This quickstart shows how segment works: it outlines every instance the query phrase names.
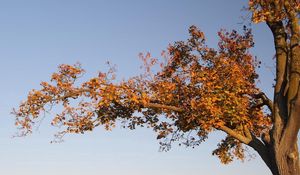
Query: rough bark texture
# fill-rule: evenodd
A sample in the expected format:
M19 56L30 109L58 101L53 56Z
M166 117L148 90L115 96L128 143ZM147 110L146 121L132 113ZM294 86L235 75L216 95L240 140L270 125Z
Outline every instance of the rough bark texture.
M291 31L288 33L282 21L274 22L266 21L273 34L276 53L276 81L272 113L273 117L273 127L268 137L262 138L263 142L253 139L248 145L254 148L260 155L274 175L300 175L300 169L299 154L297 142L297 136L299 131L300 121L300 49L299 42L300 44L299 25L298 18L291 13L289 17L290 20L289 27Z
M269 133L262 136L262 138L252 138L250 142L246 143L257 151L274 175L300 175L300 169L299 154L297 142L297 137L299 132L300 122L300 43L299 6L299 0L275 0L273 1L252 1L248 4L252 5L252 9L256 15L254 18L254 22L258 22L265 21L273 35L276 54L276 82L274 92L274 100L271 102L262 98L266 106L268 106L272 114L272 128ZM262 16L265 18L260 18Z

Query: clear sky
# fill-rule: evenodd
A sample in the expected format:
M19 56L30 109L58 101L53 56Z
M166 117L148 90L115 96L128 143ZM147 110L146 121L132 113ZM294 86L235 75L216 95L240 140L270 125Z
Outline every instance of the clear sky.
M159 145L152 130L142 129L131 131L117 128L111 132L106 132L101 128L84 135L72 135L65 138L65 142L58 144L49 144L58 128L49 127L50 113L37 130L30 136L23 138L12 138L16 130L13 117L10 113L26 96L29 90L39 87L40 81L47 81L59 64L80 62L86 71L85 78L97 75L97 71L106 69L105 62L109 60L113 63L118 65L118 74L120 78L133 76L140 72L139 65L138 53L150 51L154 56L159 56L162 50L174 41L187 39L189 25L195 25L202 29L206 34L209 43L213 48L217 42L216 32L221 28L240 30L247 22L240 17L247 17L248 13L241 10L247 1L239 0L137 0L34 0L0 0L0 75L1 79L0 102L0 174L7 175L85 175L180 175L184 174L193 175L230 175L234 174L253 175L266 175L271 174L259 157L243 162L237 161L229 165L221 165L216 157L211 156L211 151L215 148L221 133L213 134L207 142L194 149L175 146L168 152L158 152ZM274 49L271 34L264 24L253 25L253 30L257 46L252 50L264 63L259 71L261 75L259 86L271 96L272 92L272 73ZM249 153L254 154L250 147Z

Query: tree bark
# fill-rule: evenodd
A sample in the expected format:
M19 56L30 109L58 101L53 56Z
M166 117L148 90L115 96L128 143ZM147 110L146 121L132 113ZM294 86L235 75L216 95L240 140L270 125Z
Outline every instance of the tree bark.
M275 157L278 168L279 175L299 175L300 173L299 158L299 154L297 146L297 143L294 143L291 148L287 148L283 145L282 145L278 148L275 151Z
M300 36L298 18L292 11L288 11L288 16L291 24L284 25L282 21L271 22L273 21L267 21L267 25L271 30L273 35L276 54L276 83L274 91L274 97L272 114L273 122L273 127L270 133L270 138L267 142L253 139L248 145L254 148L259 154L270 169L273 175L300 175L300 169L299 154L297 142L297 137L300 125ZM291 33L286 32L287 27L291 29Z
M248 145L255 149L256 153L257 152L268 167L269 168L273 175L299 175L300 173L299 154L297 144L297 142L294 142L291 147L286 147L286 144L279 145L275 142L271 143L264 143L255 137Z

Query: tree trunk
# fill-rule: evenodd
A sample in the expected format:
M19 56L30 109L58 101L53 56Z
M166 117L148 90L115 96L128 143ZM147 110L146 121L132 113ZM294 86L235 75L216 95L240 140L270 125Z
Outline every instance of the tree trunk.
M265 143L264 145L259 139L255 139L248 144L255 149L269 168L273 175L300 175L300 169L299 154L297 145L296 141L291 148L287 148L284 143L280 146L275 143L271 144Z
M300 175L299 156L298 147L297 149L297 144L295 143L292 148L290 148L286 149L283 144L281 147L283 148L277 148L279 149L275 150L275 157L278 169L279 175Z
M284 8L289 22L285 25L284 20L280 21L269 19L266 22L268 26L271 30L273 35L276 54L276 83L274 91L274 95L273 108L271 109L272 115L272 121L273 125L267 141L262 138L263 142L257 139L260 143L260 146L256 145L250 145L257 151L274 175L300 175L300 169L299 154L297 140L300 124L300 41L299 20L296 12L290 4L286 1Z

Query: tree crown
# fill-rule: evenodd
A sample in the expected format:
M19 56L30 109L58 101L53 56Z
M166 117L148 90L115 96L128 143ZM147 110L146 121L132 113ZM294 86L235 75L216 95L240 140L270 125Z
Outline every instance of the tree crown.
M97 76L79 85L75 82L85 71L78 65L60 65L58 72L53 74L50 82L41 82L41 90L31 90L26 101L22 103L18 109L14 110L16 117L16 124L21 130L24 135L30 133L33 125L41 114L56 104L62 104L64 110L54 117L51 124L55 126L63 126L64 130L58 133L59 138L67 133L82 133L93 130L97 126L102 125L108 130L115 126L117 121L121 121L124 127L133 129L137 126L148 126L158 133L157 139L162 139L162 148L168 149L172 141L181 140L186 146L194 146L199 144L207 138L209 133L217 129L232 133L222 140L213 154L217 155L224 164L230 162L235 156L243 160L244 156L242 144L245 140L239 140L235 138L247 136L251 133L258 135L269 130L270 122L269 115L263 112L261 102L254 97L261 92L254 83L258 76L254 70L258 63L255 58L250 54L249 50L254 44L251 31L245 27L242 35L236 31L228 32L222 29L218 34L219 38L218 49L211 48L206 45L204 33L192 25L189 30L190 38L186 41L176 42L168 47L167 51L162 52L163 62L151 57L149 53L145 55L140 55L144 63L145 70L144 74L119 82L114 81L115 73L113 69L105 73L101 73ZM154 74L150 70L154 65L159 65L161 69Z

